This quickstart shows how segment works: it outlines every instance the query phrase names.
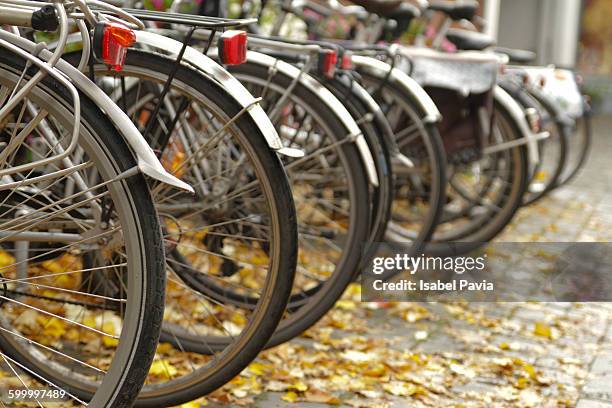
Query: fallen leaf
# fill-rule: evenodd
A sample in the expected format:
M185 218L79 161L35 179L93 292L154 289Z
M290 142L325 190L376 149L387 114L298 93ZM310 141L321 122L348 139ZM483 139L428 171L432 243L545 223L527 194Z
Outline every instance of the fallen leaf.
M152 364L150 368L149 373L162 378L169 379L176 375L178 372L177 368L175 367L167 361L162 359L156 359Z
M544 337L550 339L552 338L552 331L550 327L550 326L540 322L536 322L535 325L533 333L538 336Z
M303 392L307 390L308 388L308 387L305 383L298 381L288 387L291 390L295 390L299 392Z
M282 398L282 400L292 403L296 402L298 399L298 394L292 391L288 391Z
M383 389L387 392L393 395L397 396L401 396L405 397L413 395L416 391L416 386L404 382L394 381L387 384L383 384Z
M423 340L427 339L428 335L428 332L426 331L418 331L416 332L415 332L414 336L416 340Z
M329 404L334 405L340 405L340 400L336 397L328 393L318 390L308 390L304 395L304 401L308 402L317 403Z

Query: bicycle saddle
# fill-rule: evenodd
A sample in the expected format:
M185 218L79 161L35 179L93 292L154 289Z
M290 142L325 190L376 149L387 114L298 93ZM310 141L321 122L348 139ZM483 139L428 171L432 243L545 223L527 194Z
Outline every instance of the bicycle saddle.
M483 50L495 44L495 40L486 34L459 29L449 29L445 37L456 46L459 50L471 50L478 51Z
M385 17L397 9L403 4L403 0L350 0L354 3L361 6L371 13L377 14Z
M420 10L412 5L407 3L402 3L395 9L387 13L382 15L386 19L395 21L396 24L387 26L381 35L380 41L394 41L400 38L404 32L408 30L413 19L420 15Z
M471 20L474 16L478 8L478 2L471 0L460 0L454 1L438 0L438 1L429 1L428 9L445 13L452 19L456 21L463 19Z
M521 64L528 64L534 61L537 55L533 52L528 50L505 48L506 47L495 47L494 52L508 56L509 60L514 63Z

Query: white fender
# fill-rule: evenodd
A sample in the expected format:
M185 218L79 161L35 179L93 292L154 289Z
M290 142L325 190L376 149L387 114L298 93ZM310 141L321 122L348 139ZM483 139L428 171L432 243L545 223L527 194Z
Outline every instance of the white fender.
M392 68L389 64L377 59L369 57L357 55L352 55L352 61L358 70L363 70L378 78L384 78L388 76L389 80L395 85L399 86L406 90L409 94L413 95L414 102L418 103L425 113L425 117L421 118L424 123L436 123L440 121L442 116L434 102L422 87L412 78L398 68Z

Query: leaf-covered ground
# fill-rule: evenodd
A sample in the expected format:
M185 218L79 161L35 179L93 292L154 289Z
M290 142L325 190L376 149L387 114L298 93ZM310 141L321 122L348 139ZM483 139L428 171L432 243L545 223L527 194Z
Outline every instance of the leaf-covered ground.
M605 393L592 393L593 398L603 398L612 391L612 368L603 369L603 379L593 379L591 364L594 358L612 358L612 304L594 303L464 303L445 304L425 303L360 303L359 287L354 285L330 313L302 337L265 352L229 384L206 398L185 404L184 408L195 408L203 405L279 407L340 405L344 407L572 407L587 396L583 387L594 380ZM509 228L499 237L500 241L553 242L612 241L612 193L610 187L612 143L603 130L611 124L608 119L596 121L596 137L592 156L587 166L575 181L532 207L521 210Z

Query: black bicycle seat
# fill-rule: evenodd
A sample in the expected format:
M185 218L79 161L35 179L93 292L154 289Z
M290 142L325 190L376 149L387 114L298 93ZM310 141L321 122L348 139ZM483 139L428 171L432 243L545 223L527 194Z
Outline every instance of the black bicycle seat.
M528 64L534 62L536 58L536 54L534 52L527 50L506 48L504 47L497 47L493 50L497 53L507 55L511 62L519 64Z
M394 11L399 8L402 4L404 0L350 0L354 3L361 6L369 12L383 16L386 16Z
M460 0L454 1L438 0L429 2L428 9L445 13L452 19L456 21L464 19L471 20L478 10L478 2L471 0Z
M420 10L411 4L406 3L402 3L395 9L387 13L382 15L386 19L395 21L396 24L386 27L381 36L380 41L394 41L398 39L408 30L413 19L420 15Z
M495 44L495 40L486 34L459 29L449 29L445 37L456 46L459 50L473 50L478 51L483 50Z

